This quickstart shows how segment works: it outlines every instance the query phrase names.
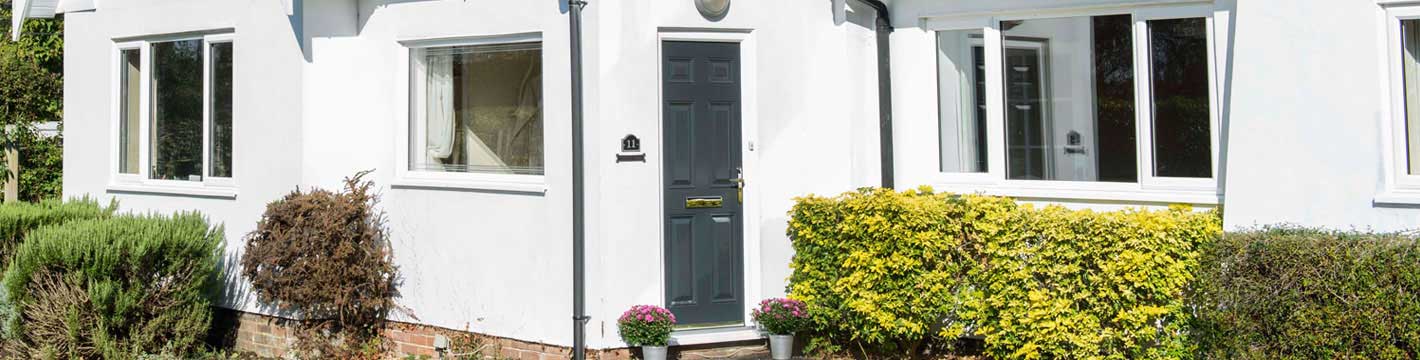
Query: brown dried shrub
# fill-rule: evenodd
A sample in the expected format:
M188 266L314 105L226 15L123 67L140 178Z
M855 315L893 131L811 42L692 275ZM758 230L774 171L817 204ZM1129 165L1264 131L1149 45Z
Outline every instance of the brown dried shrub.
M259 300L296 315L300 320L294 320L297 336L296 351L312 357L333 358L361 358L373 356L382 349L381 336L387 315L394 307L397 294L397 268L394 264L383 213L377 210L378 196L372 193L373 183L362 179L368 171L345 179L345 189L341 192L313 189L307 192L297 190L269 205L256 230L246 236L245 252L242 257L243 273L251 282Z
M20 315L26 326L27 337L7 342L5 358L43 358L47 359L70 358L96 358L98 353L94 342L94 329L99 326L97 317L86 289L76 281L52 271L44 271L35 275L27 290L35 299Z

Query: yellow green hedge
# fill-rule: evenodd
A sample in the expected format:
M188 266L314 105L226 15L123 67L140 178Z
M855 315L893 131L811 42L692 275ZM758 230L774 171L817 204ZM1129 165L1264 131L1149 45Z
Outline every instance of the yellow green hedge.
M966 335L982 336L990 356L1003 359L1070 358L1143 358L1184 357L1192 351L1186 338L1189 319L1184 293L1198 265L1199 248L1222 234L1219 216L1182 207L1161 211L1130 210L1114 212L1071 211L1060 207L1037 208L1000 197L944 194L925 188L902 192L880 189L866 189L829 198L812 196L800 198L791 212L789 231L796 254L791 264L790 293L808 304L814 319L812 346L829 349L916 354Z

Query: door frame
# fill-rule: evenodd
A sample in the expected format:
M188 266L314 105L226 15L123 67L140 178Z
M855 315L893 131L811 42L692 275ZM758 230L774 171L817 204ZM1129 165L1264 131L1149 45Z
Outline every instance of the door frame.
M760 264L760 194L757 174L760 146L757 141L758 131L756 77L756 51L753 30L747 29L668 28L658 28L656 43L656 133L656 142L661 154L665 154L664 123L664 74L663 70L664 44L670 41L736 43L740 45L741 123L741 157L742 177L745 181L742 208L742 265L743 303L741 328L751 326L750 312L762 297L762 272ZM664 161L655 161L658 188L653 189L657 194L658 252L658 269L655 286L662 307L666 305L665 267L665 184Z

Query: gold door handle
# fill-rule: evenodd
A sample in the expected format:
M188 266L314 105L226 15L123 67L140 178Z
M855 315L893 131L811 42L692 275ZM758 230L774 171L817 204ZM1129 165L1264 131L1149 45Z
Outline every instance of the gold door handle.
M738 178L730 179L735 183L737 190L737 200L739 203L743 203L743 196L745 184L745 180L743 175L742 168L737 168L736 170Z

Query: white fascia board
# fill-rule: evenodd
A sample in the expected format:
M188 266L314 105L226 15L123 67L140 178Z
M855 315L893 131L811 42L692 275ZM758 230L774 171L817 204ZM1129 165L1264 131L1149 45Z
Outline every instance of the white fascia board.
M20 36L24 20L30 18L52 18L56 13L60 4L61 0L14 0L12 10L12 28L11 35L13 40L18 40ZM92 8L92 0L83 0L89 3L87 7Z
M66 13L84 11L92 11L96 9L95 2L98 0L60 0L55 11L57 13Z

